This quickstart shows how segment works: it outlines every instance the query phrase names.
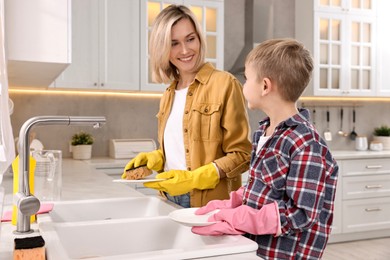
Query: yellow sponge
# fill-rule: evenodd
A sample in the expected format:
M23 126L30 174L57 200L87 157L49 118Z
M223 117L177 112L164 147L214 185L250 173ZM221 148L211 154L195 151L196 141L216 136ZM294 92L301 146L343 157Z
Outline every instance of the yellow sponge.
M42 236L34 236L36 237L16 238L14 239L15 245L13 256L13 260L45 260L46 256L45 255L45 247L44 249L45 242Z

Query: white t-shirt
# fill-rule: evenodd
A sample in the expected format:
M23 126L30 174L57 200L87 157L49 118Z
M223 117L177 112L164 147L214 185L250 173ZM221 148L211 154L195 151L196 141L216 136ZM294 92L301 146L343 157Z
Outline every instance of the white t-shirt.
M265 135L261 136L258 142L257 148L256 150L256 154L258 154L260 150L270 137L271 136L263 136Z
M164 148L166 160L165 163L164 172L172 169L182 170L186 170L187 166L186 165L185 152L183 136L183 118L187 92L188 91L188 87L180 90L175 90L175 94L173 103L172 107L164 132Z

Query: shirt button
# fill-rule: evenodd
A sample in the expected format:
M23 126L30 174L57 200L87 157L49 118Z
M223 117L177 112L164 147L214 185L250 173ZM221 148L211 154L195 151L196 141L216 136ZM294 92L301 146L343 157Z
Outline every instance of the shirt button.
M189 92L188 95L191 96L194 94L191 92Z
M190 171L191 171L191 167L187 167L187 170Z
M253 179L251 177L248 182L251 183L253 182Z
M189 153L189 149L186 149L186 153Z
M208 111L207 107L204 111L206 114Z
M186 109L185 114L188 114L190 112L187 110Z
M184 129L184 132L187 133L188 131L188 129Z

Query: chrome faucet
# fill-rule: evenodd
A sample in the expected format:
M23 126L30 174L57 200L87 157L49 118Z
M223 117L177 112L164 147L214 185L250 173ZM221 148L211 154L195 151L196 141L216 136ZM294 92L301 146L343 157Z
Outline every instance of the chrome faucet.
M16 230L15 233L19 234L32 233L31 227L30 217L38 212L40 205L40 201L30 193L29 180L29 168L30 148L29 131L36 125L90 125L95 128L100 128L106 121L106 117L65 116L39 116L28 119L22 126L19 133L19 140L18 144L19 154L19 189L14 198L18 210Z

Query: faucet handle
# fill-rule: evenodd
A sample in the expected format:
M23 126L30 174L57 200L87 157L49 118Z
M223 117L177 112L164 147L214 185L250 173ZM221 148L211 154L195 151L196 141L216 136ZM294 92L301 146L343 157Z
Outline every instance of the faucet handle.
M40 203L39 199L34 196L31 195L27 196L22 195L24 194L18 193L19 197L18 195L19 198L17 202L17 206L20 212L25 216L29 216L33 215L37 213L40 207Z

